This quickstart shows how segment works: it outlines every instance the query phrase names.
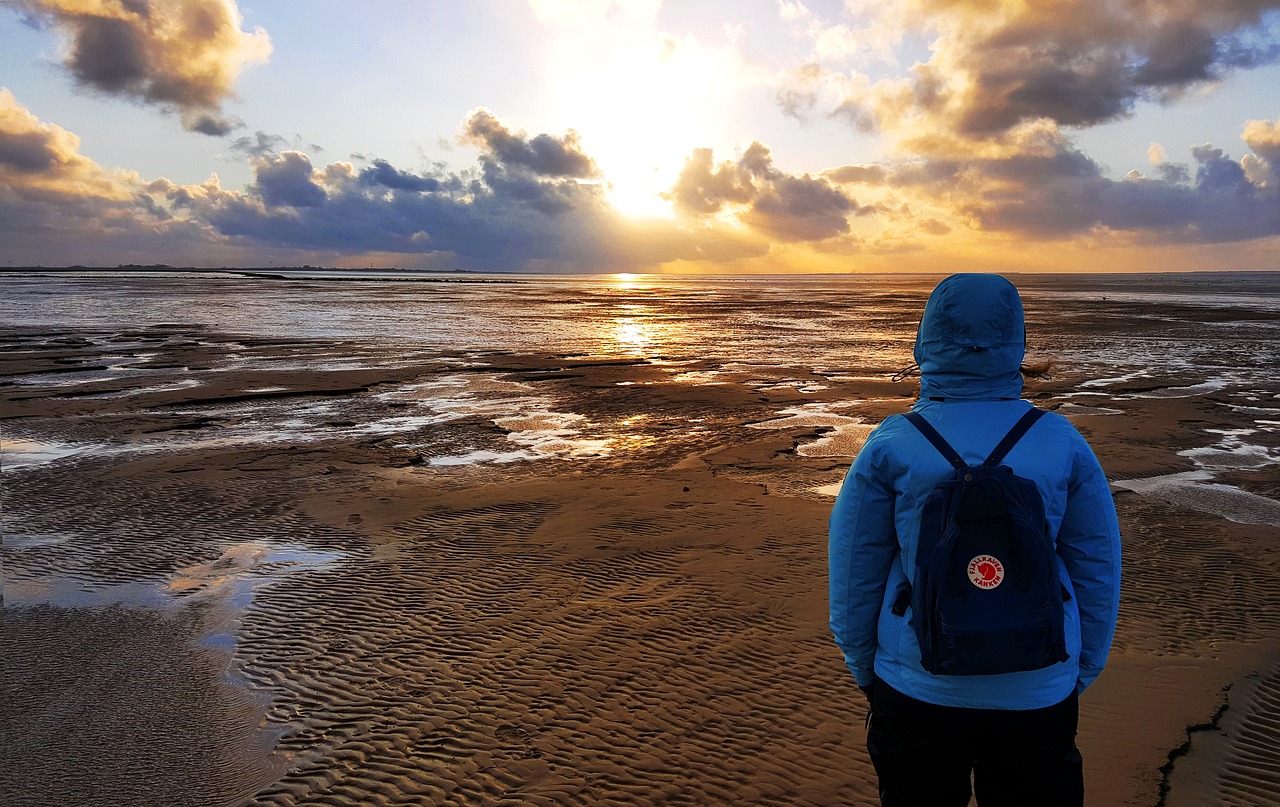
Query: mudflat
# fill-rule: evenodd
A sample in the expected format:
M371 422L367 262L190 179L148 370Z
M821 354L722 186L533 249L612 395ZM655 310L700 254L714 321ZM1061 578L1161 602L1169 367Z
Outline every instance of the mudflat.
M345 347L320 340L260 339L164 325L142 330L5 330L3 337L5 710L0 718L6 804L874 804L877 790L864 746L865 705L826 630L826 522L835 489L870 427L911 404L916 387L875 374L819 375L810 366L774 367L768 384L752 366L529 352L444 352L384 366L343 361ZM1280 480L1272 469L1278 441L1237 393L1202 384L1202 376L1110 379L1087 386L1070 367L1027 388L1031 400L1069 416L1090 440L1114 485L1123 531L1125 573L1119 628L1108 669L1083 698L1080 734L1090 805L1271 804L1280 792ZM137 370L68 386L60 375L126 362ZM1259 381L1254 409L1275 408L1276 381ZM424 413L417 402L454 396L450 418ZM551 404L513 409L509 401L533 396Z

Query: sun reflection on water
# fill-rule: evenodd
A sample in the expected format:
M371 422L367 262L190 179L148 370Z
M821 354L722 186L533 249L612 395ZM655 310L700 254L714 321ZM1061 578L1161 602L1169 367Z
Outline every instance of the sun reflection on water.
M621 317L614 320L614 339L620 347L626 348L638 353L647 352L653 345L653 335L649 324L643 320L631 317Z
M617 421L618 431L610 436L608 441L611 449L626 452L652 447L658 443L657 435L644 431L645 425L652 419L651 415L643 413Z

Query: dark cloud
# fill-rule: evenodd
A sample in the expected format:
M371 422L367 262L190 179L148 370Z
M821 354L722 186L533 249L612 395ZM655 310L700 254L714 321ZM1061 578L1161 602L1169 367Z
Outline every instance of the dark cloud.
M1065 143L1052 153L973 162L966 169L983 179L967 209L984 228L1040 237L1066 237L1098 229L1132 232L1153 238L1186 243L1221 243L1280 235L1280 188L1252 182L1243 167L1220 149L1205 145L1192 150L1196 165L1194 179L1183 183L1178 172L1165 172L1160 179L1133 176L1117 181L1105 177L1097 164Z
M364 185L380 185L389 189L428 192L438 191L441 187L441 181L434 177L416 175L396 169L385 160L374 159L372 165L360 172L359 178Z
M1245 127L1244 138L1254 152L1236 160L1222 149L1207 145L1191 150L1192 165L1162 162L1145 175L1134 171L1120 181L1107 176L1102 166L1080 151L1050 124L1029 128L966 156L921 158L889 164L843 166L823 173L831 181L862 185L888 231L944 234L957 225L1019 235L1026 243L1113 234L1148 243L1214 243L1241 242L1280 235L1280 181L1267 155L1280 153L1280 124L1254 120Z
M860 208L848 197L825 181L805 176L797 177L784 174L775 178L767 189L760 194L742 218L750 226L775 238L788 241L819 240L849 232L848 215L852 213L866 214L872 211L868 208Z
M178 111L188 130L216 136L225 135L241 124L221 114L221 104L231 95L231 87L245 64L265 60L270 51L270 40L261 28L250 34L240 30L241 19L234 0L120 0L116 3L93 0L21 0L27 14L46 19L69 35L71 42L65 64L80 84L107 94L128 97Z
M292 144L285 137L264 132L259 130L252 136L242 136L236 139L230 146L228 150L233 153L245 157L256 158L272 156Z
M774 238L790 241L817 240L849 232L848 215L872 212L870 208L863 208L824 178L786 174L774 167L769 149L757 141L750 145L739 160L715 164L710 149L697 149L691 154L668 197L685 213L702 216L718 213L727 206L741 207L738 218L753 228Z
M191 131L212 136L225 136L236 130L243 127L243 122L237 118L211 115L209 114L197 113L183 115L184 126Z
M1181 23L1167 26L1158 32L1146 52L1144 61L1138 64L1132 75L1135 84L1148 87L1177 86L1210 80L1213 76L1214 65L1218 58L1218 43L1210 32L1192 23Z
M584 179L597 177L599 172L593 160L582 151L578 135L572 131L559 138L544 134L540 134L530 139L523 133L508 129L491 111L481 108L472 112L466 122L462 141L480 147L486 152L483 158L487 164L501 167L506 172L529 173L539 177L572 178Z
M1058 60L1062 55L1049 53L1019 60L1008 68L993 67L975 76L971 94L963 102L963 111L956 123L960 131L969 135L988 135L1004 131L1027 119L1047 117L1065 125L1078 126L1090 125L1119 117L1127 112L1133 96L1131 85L1124 81L1118 68L1119 60L1114 54L1100 53L1091 58L1072 57L1075 64L1064 65ZM939 109L956 102L955 93L948 93L938 98Z
M81 82L109 93L123 93L131 91L130 85L141 81L147 70L147 55L142 31L126 20L97 17L86 17L72 23L75 35L67 66Z
M246 158L252 161L260 158L271 157L287 150L302 151L312 154L325 152L321 146L313 143L304 144L300 134L287 137L258 130L252 135L244 135L237 138L228 146L226 157ZM364 159L358 155L352 155L356 159ZM241 128L237 120L237 128Z
M0 119L0 165L10 166L20 172L31 173L48 171L58 159L58 153L47 136L39 132L11 132L4 129Z
M317 184L313 176L313 166L308 156L300 152L288 151L276 157L263 158L255 164L256 183L255 189L265 203L272 207L291 207L296 208L315 207L325 203L327 196L326 191Z
M1184 164L1178 163L1164 163L1157 165L1154 169L1160 179L1169 184L1185 184L1190 182L1190 175L1188 167Z

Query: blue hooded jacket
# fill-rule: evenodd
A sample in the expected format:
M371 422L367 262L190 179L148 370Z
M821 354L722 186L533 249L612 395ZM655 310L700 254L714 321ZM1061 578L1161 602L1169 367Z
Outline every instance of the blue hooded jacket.
M1024 710L1048 707L1087 687L1101 671L1112 643L1119 601L1120 545L1118 522L1108 482L1088 443L1064 417L1046 412L1004 460L1019 475L1034 481L1042 496L1057 555L1059 576L1071 599L1064 604L1068 660L1040 670L981 676L933 675L922 668L910 608L901 617L892 613L894 599L913 577L921 511L935 484L951 475L952 467L903 416L889 416L868 438L847 475L831 514L829 542L830 628L858 684L866 687L878 680L918 700L953 707ZM931 294L922 317L913 354L921 370L921 400L913 407L971 464L979 464L1031 405L1020 399L1025 338L1022 304L1014 285L998 275L965 274L948 277Z

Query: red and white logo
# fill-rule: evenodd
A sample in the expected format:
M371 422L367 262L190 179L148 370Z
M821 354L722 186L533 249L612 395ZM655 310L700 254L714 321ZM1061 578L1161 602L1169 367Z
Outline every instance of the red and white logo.
M1004 579L1005 571L1001 562L993 556L984 554L973 557L968 566L968 575L971 582L980 589L989 590L998 587Z

